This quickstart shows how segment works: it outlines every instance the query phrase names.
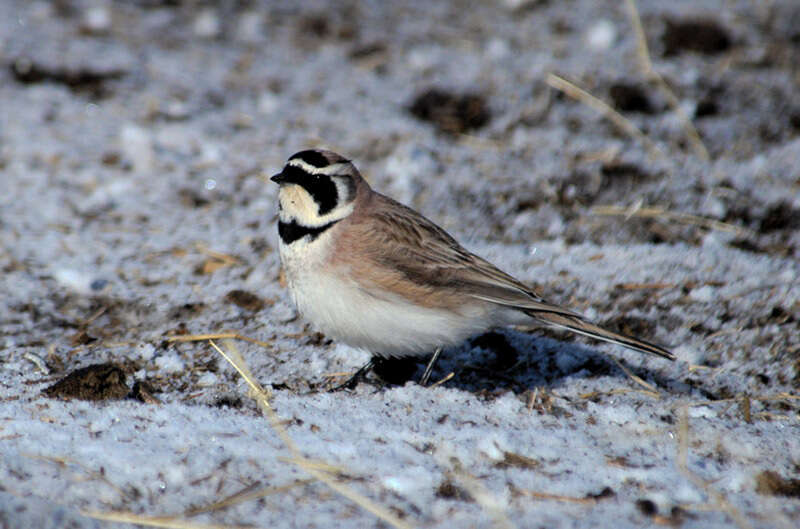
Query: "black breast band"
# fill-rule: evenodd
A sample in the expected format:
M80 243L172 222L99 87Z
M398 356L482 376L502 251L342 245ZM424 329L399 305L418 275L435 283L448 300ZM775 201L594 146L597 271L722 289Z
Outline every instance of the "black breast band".
M317 227L308 227L298 224L295 219L288 223L280 221L278 225L279 236L285 244L290 244L310 234L310 240L314 240L321 234L339 221L337 220L332 221L324 225Z

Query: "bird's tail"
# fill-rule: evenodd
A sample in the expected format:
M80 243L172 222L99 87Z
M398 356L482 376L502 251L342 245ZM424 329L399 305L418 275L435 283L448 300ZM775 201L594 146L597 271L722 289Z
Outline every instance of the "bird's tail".
M538 321L548 325L569 330L579 334L616 344L641 352L654 354L670 360L676 360L675 355L666 348L640 339L611 331L584 320L577 316L552 312L529 310L525 313Z

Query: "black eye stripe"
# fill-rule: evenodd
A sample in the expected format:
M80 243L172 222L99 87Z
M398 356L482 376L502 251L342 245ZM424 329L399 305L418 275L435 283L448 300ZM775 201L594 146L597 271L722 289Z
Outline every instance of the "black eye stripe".
M284 182L297 184L304 188L312 197L318 206L318 213L320 216L328 213L334 209L338 202L338 192L335 184L330 176L324 175L314 175L307 172L301 168L291 165L286 165L283 170L282 175Z

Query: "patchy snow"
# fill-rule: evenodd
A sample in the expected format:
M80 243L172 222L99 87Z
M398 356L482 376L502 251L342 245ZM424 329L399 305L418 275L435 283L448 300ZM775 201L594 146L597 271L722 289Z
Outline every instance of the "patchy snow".
M639 3L654 62L694 121L712 157L708 162L694 156L682 122L639 70L633 33L621 3L607 1L478 3L447 2L257 3L202 8L177 2L0 2L0 349L0 527L117 527L86 512L130 511L145 516L172 514L195 522L265 527L374 527L377 517L308 476L251 400L241 379L206 342L168 341L187 334L234 332L258 341L237 343L256 378L273 392L272 405L301 455L342 469L338 480L414 527L636 527L667 523L684 528L795 527L800 516L797 476L800 459L800 216L800 102L796 76L799 9L793 0L680 2L644 0ZM277 187L265 180L294 152L308 147L329 147L351 158L374 187L420 210L476 252L556 300L598 321L674 347L676 363L540 328L500 329L445 351L432 375L438 386L360 384L354 391L329 394L325 389L366 362L369 355L320 336L294 310L280 275L275 227ZM41 393L69 372L97 363L116 363L127 375L126 384L152 388L159 402L59 400ZM430 88L485 98L489 122L452 134L413 116L408 107ZM559 74L618 107L667 154L659 159L592 110L546 86L547 73ZM264 497L194 515L187 512L251 488L283 487ZM724 37L696 43L674 23L694 19L723 28ZM631 215L601 215L593 206L630 208ZM636 204L664 209L655 219L634 213ZM688 473L681 468L683 439Z

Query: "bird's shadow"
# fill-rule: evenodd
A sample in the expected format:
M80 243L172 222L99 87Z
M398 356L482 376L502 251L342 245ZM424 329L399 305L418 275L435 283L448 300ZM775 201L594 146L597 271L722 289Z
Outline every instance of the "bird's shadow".
M609 357L587 346L574 342L566 342L541 335L541 333L531 334L507 328L490 331L471 339L462 346L445 349L437 361L430 378L430 385L442 380L441 385L483 395L497 394L511 391L518 394L537 388L550 388L558 386L566 378L594 378L608 376L628 378L624 371ZM429 357L381 360L375 367L375 373L384 383L399 384L419 380ZM623 359L619 361L631 372L647 380L658 388L680 392L685 384L665 375L656 365L640 367L625 364ZM663 362L654 355L653 362Z

